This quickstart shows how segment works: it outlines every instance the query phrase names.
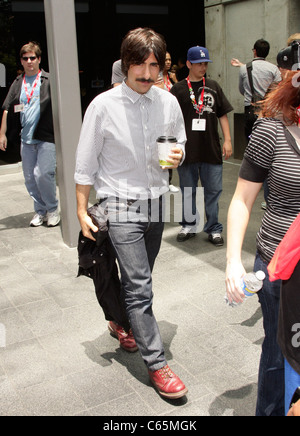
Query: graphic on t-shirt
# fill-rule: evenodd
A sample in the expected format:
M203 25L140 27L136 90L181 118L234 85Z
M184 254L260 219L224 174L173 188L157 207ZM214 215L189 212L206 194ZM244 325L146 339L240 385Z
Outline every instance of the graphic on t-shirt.
M203 96L204 104L203 112L214 113L215 98L211 92L210 91L209 93L210 89L208 91L206 86L205 88L204 97ZM199 93L198 104L200 105L202 86L198 91Z

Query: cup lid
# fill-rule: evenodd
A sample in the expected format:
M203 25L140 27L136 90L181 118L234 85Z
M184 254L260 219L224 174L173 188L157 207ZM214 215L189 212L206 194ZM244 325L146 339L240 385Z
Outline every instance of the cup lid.
M173 136L160 136L157 140L157 142L172 142L176 143L177 142L177 138Z

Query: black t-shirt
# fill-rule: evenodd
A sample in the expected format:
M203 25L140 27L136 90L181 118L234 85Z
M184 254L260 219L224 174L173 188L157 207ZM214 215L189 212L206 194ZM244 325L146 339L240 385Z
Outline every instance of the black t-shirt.
M299 290L300 282L300 261L294 271L290 279L282 282L281 298L278 333L278 342L286 359L295 371L300 374L300 294Z
M177 97L183 113L187 137L186 148L186 157L183 164L203 162L213 164L222 164L222 153L218 130L218 119L233 110L231 105L224 94L221 88L216 81L209 79L205 79L204 100L204 109L201 118L206 120L206 131L192 131L192 124L194 119L199 119L199 115L193 106L190 96L190 92L188 87L187 80L183 80L174 85L170 92ZM203 80L199 82L191 82L196 101L199 105L201 95L203 88Z

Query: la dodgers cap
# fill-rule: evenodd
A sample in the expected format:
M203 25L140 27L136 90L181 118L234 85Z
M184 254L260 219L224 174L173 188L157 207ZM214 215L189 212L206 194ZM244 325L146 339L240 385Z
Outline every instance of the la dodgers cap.
M206 47L196 46L195 47L191 47L188 51L187 56L187 60L191 63L197 63L212 62L209 57L209 53Z

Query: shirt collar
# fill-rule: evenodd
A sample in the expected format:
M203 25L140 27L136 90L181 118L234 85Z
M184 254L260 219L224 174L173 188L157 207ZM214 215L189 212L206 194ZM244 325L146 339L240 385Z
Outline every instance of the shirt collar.
M124 93L132 102L132 103L136 103L138 101L142 98L147 98L152 101L154 101L155 97L155 93L153 89L154 85L151 87L149 91L145 94L140 94L135 91L129 87L126 83L126 80L123 80L122 84L122 88Z

